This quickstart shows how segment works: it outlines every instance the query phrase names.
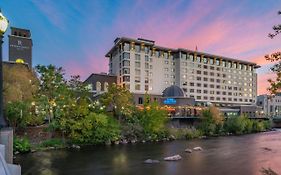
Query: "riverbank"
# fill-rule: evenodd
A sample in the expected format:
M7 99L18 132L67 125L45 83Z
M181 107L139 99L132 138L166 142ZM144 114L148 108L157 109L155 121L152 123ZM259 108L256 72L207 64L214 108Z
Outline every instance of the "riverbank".
M207 137L207 139L177 140L170 142L147 142L144 144L131 144L108 146L82 146L80 150L74 149L65 149L51 150L20 155L16 156L15 162L21 164L23 174L48 174L81 174L104 174L102 175L117 174L127 175L132 174L159 174L164 175L173 174L177 175L190 174L213 174L220 175L224 174L235 175L239 174L243 175L260 174L262 168L270 168L279 174L281 170L279 163L281 160L281 153L280 149L281 141L281 131L273 131L271 132L265 132L235 136ZM183 158L176 162L167 162L163 160L166 156L176 155L177 153ZM184 152L186 148L193 148L198 146L203 148L203 151L194 151L192 154ZM159 160L160 162L156 164L148 164L142 163L148 159Z

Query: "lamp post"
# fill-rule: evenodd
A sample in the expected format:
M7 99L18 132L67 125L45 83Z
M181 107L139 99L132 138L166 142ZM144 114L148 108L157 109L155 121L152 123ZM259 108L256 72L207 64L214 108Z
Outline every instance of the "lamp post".
M3 128L7 126L7 125L6 121L4 117L3 100L3 68L2 51L2 46L4 34L6 31L9 23L7 19L5 18L0 9L0 61L1 59L0 64L0 128Z

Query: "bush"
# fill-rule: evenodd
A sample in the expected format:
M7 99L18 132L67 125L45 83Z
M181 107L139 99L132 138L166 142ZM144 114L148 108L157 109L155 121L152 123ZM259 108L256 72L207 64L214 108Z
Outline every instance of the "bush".
M216 108L212 106L207 109L205 109L201 112L200 119L201 117L201 122L198 128L202 131L203 134L208 135L212 135L219 134L222 132L222 128L224 120L224 119L219 110Z
M145 138L149 140L153 140L160 139L166 137L168 133L166 128L167 118L167 113L165 110L161 109L157 103L154 103L150 105L144 105L144 109L142 110L136 110L135 117L137 117L143 130L143 134Z
M39 146L40 147L58 147L56 148L60 147L63 147L64 145L63 141L60 139L53 138L55 139L51 139L43 141Z
M16 152L25 153L30 151L31 149L31 145L28 139L26 138L22 138L14 137L13 144L13 151Z
M103 114L90 113L89 115L88 115L84 118L82 118L78 121L73 121L69 123L70 137L74 142L83 143L99 144L104 143L110 141L115 141L119 139L121 131L120 132L120 127L117 121L111 117L109 117Z
M19 101L14 101L16 102L11 102L7 103L6 110L5 110L7 118L11 126L16 128L17 127L25 127L27 123L26 122L27 117L29 114L29 106L27 102Z

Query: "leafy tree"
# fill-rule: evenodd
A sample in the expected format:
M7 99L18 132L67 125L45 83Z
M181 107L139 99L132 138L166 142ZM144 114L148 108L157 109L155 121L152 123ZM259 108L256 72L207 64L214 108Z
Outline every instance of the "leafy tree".
M132 113L133 101L132 95L127 89L115 84L113 84L108 87L108 91L102 95L101 100L100 98L101 103L113 112L113 116L117 118L119 121L120 122L122 121L123 117L127 116L131 116Z
M62 68L60 67L58 68L52 65L47 66L39 65L37 67L36 65L36 70L39 75L40 84L39 87L38 91L36 95L36 104L37 110L40 114L45 116L46 118L47 116L50 124L51 120L51 119L57 116L63 115L65 111L64 110L66 103L70 101L70 94L69 89L68 89L66 80L64 78L64 72ZM75 105L75 102L73 102L73 105Z
M224 122L224 117L216 107L212 106L208 108L203 110L200 115L201 121L199 127L202 132L207 135L219 134L219 132L220 132Z
M29 103L28 103L21 101L17 101L15 102L9 102L6 106L6 110L5 110L7 118L10 124L13 128L19 127L23 127L27 124L26 121L28 117L29 113L29 107L30 109Z
M33 99L33 96L36 92L38 88L38 81L36 76L26 65L22 64L15 64L11 65L7 64L3 64L3 75L4 81L3 79L4 85L3 83L4 99L4 106L11 102L25 101L29 101L30 103Z
M270 86L268 89L272 95L273 94L280 93L281 91L281 56L281 52L279 51L277 52L270 54L272 55L267 55L265 56L266 60L273 62L277 61L279 63L276 63L272 68L271 66L271 71L275 73L277 76L277 78L275 80L269 79ZM281 24L280 24L273 26L274 33L270 33L268 36L272 39L277 36L277 35L281 33ZM279 10L278 15L281 15L281 11L280 12Z

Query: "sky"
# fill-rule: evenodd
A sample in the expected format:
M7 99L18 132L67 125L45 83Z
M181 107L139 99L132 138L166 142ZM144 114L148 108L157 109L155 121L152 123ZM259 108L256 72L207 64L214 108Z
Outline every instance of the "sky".
M273 63L266 61L264 55L276 51L280 51L281 43L281 35L271 39L266 36L272 31L272 26L281 23L281 15L277 15L278 10L281 10L281 0L201 0L0 0L0 6L4 15L10 20L10 26L29 29L31 30L33 42L33 64L52 64L63 67L68 75L81 75L83 81L92 73L108 72L108 61L105 57L106 52L113 46L114 38L122 36L136 38L144 38L156 41L156 45L174 48L185 48L194 50L197 45L198 51L255 62L262 67L257 70L258 76L258 94L267 93L267 79L275 76L268 70ZM3 50L4 61L8 58L8 30L5 35Z

